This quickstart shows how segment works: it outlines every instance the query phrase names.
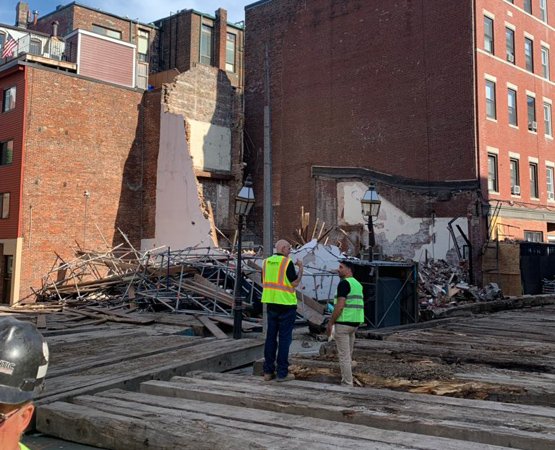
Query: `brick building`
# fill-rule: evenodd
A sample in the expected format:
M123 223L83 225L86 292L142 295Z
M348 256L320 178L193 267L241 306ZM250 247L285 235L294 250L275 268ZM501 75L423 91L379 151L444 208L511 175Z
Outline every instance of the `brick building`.
M138 65L156 61L154 45L149 44L147 52L141 57L140 30L157 33L157 29L90 8L74 2L44 16L31 18L26 3L18 2L15 26L0 25L0 51L9 37L18 40L13 54L0 62L0 267L0 303L13 303L29 296L32 288L40 287L41 278L51 270L57 254L64 259L71 258L76 245L89 249L103 249L121 242L120 228L135 247L150 248L161 245L184 246L202 243L213 245L206 204L210 201L217 226L224 230L234 229L232 210L229 205L241 181L240 138L242 131L241 97L224 70L199 63L159 88L145 92L138 76ZM196 176L203 176L202 186L198 186ZM54 41L60 50L52 53ZM204 200L199 199L198 191L204 192Z
M551 113L554 83L550 79L549 48L555 44L555 11L547 11L545 0L452 0L392 2L388 0L315 1L265 0L246 6L246 130L253 143L249 152L254 174L262 171L265 48L269 55L273 200L277 236L290 236L298 226L300 205L329 225L338 225L353 235L364 235L364 220L360 213L360 198L369 182L375 182L384 203L375 226L377 243L387 255L421 259L427 256L446 258L453 254L453 238L463 247L463 232L470 240L475 273L480 276L480 253L488 237L548 240L555 227L553 167L555 157ZM452 226L459 225L462 233L448 233L448 223L455 218ZM262 199L263 179L258 178L257 198Z
M227 22L227 10L219 8L214 17L191 9L178 11L168 17L153 22L161 34L158 42L159 72L176 69L180 72L188 71L197 64L201 64L216 67L226 73L233 87L243 88L243 56L244 34L242 24L231 24Z

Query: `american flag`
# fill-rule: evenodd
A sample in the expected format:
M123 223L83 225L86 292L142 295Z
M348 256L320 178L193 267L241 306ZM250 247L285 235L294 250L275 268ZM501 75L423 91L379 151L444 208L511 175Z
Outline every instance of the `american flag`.
M8 33L8 38L3 47L2 52L1 58L5 58L11 56L12 56L13 53L17 45L17 41L10 35Z

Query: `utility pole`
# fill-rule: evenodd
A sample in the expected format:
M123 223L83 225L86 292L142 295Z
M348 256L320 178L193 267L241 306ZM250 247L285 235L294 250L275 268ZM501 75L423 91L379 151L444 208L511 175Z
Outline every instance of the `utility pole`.
M268 257L272 254L273 248L273 217L272 194L272 163L271 140L271 119L270 96L270 78L269 55L268 43L265 46L264 69L264 82L265 94L264 117L264 186L263 209L263 236L264 256Z

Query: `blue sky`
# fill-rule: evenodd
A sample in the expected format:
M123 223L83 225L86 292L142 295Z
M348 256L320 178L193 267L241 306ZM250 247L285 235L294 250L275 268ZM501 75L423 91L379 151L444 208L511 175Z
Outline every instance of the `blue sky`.
M193 9L213 15L218 8L222 7L228 11L228 21L233 23L244 20L244 6L255 2L256 0L150 0L75 0L79 3L125 17L126 16L147 23L168 16L172 12L183 9ZM67 0L26 0L31 10L39 10L39 15L44 15L54 11L57 5L72 3ZM18 0L0 0L0 23L15 25L15 8Z

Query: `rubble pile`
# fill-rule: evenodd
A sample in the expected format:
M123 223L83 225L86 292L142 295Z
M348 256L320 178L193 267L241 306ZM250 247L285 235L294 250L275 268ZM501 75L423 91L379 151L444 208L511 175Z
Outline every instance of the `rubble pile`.
M466 268L462 266L453 266L443 260L429 260L419 265L419 301L421 309L432 309L438 307L455 306L461 303L491 301L503 298L503 294L497 283L490 283L483 288L480 288L467 282L468 278L468 272Z
M58 255L53 268L42 280L42 287L34 293L38 301L72 305L95 302L113 306L128 302L141 310L157 311L164 310L232 316L236 273L236 256L219 249L194 247L182 250L155 253L139 251L119 245L107 252L100 252L77 250L75 259L66 262ZM257 313L260 308L261 287L248 276L258 275L259 269L250 263L251 256L242 255L242 282L238 292L243 298L245 314Z

